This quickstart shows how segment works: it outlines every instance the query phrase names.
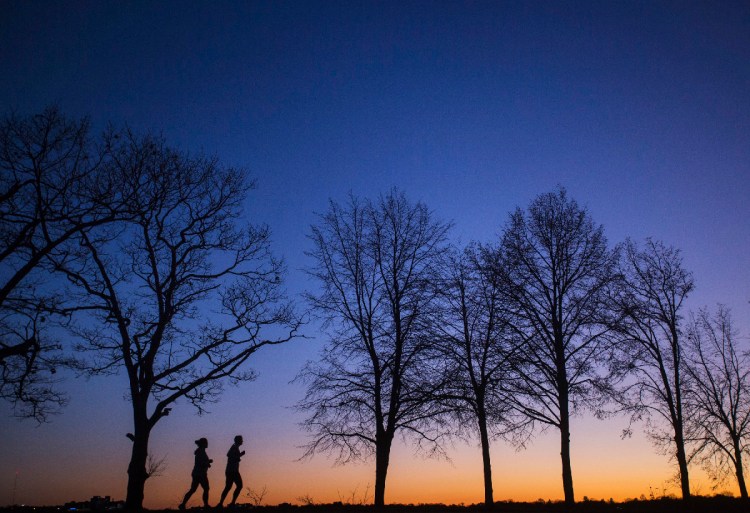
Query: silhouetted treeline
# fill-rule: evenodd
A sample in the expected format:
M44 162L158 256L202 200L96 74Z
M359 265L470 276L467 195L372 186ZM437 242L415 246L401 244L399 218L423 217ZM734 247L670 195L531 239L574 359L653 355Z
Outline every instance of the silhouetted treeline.
M351 196L344 205L333 201L312 228L311 274L321 287L307 296L330 338L320 361L308 364L299 377L307 383L307 396L297 406L309 415L303 426L311 435L307 454L333 452L341 462L376 456L375 505L383 505L391 439L398 432L414 441L418 450L441 455L450 436L476 436L481 443L486 505L494 503L489 443L498 437L520 446L527 442L538 427L551 426L559 432L564 496L568 507L575 503L570 447L570 417L587 410L597 415L628 414L632 426L642 419L653 442L675 459L683 498L690 498L688 461L701 461L718 484L732 474L746 498L742 457L747 450L750 410L747 356L739 351L729 312L721 306L715 321L706 313L688 319L683 304L695 287L678 249L648 238L642 246L630 240L610 246L602 226L562 188L537 196L526 208L513 210L498 239L486 243L474 242L463 248L451 246L447 226L421 202L413 203L397 188L373 200Z
M690 499L689 462L700 462L717 484L732 478L747 498L744 476L750 425L750 361L726 307L689 314L683 305L696 286L677 248L652 239L611 244L590 213L560 187L512 211L497 237L459 247L451 241L451 224L397 188L374 198L349 197L343 204L332 200L311 228L308 273L319 285L305 296L310 309L321 321L328 343L319 360L307 364L298 377L308 388L297 407L307 415L302 425L310 436L306 454L333 453L339 463L374 458L374 505L383 507L392 443L397 436L408 438L426 455L445 456L448 441L456 437L480 440L486 505L495 503L489 444L499 439L522 448L543 427L559 433L565 507L575 504L570 418L586 411L599 415L626 414L632 429L642 425L657 447L675 460L683 499ZM159 472L163 463L149 454L150 433L181 399L201 412L219 397L224 385L254 379L246 364L257 350L294 339L303 323L298 306L283 293L284 264L270 252L270 229L246 218L243 203L255 185L243 170L225 166L217 158L178 151L160 137L112 128L95 136L86 120L71 120L52 108L32 117L8 116L0 126L0 397L13 403L15 414L43 421L67 401L54 385L56 368L66 365L88 375L125 372L134 421L127 436L133 442L126 501L129 510L142 509L145 480Z

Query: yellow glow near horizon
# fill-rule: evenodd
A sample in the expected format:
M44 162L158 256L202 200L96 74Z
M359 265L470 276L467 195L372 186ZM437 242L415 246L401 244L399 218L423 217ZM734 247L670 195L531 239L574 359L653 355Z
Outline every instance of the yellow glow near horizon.
M190 484L195 432L210 439L208 453L215 463L208 473L211 484L210 503L215 504L224 485L225 455L235 433L245 435L247 453L240 466L245 486L258 490L267 487L263 504L300 503L304 496L317 503L373 501L374 461L335 467L324 455L299 462L304 436L280 421L270 429L259 429L250 422L241 429L233 411L219 412L207 417L195 417L184 411L175 413L168 424L154 434L151 449L156 456L167 456L167 467L163 474L147 481L144 505L148 508L175 508ZM90 436L103 426L83 434L74 432L76 418L60 418L54 429L67 444L50 448L38 434L37 442L16 447L11 451L7 462L20 472L16 497L19 503L42 505L60 504L72 500L85 500L94 495L109 495L114 499L124 499L130 443L117 428L122 419L114 421L106 436ZM620 430L628 423L623 419L599 421L587 417L575 419L572 428L572 463L576 498L622 500L666 493L679 494L679 488L670 481L676 469L666 456L657 454L644 435L638 431L631 438L620 440ZM409 445L399 441L394 445L386 490L386 503L416 504L423 503L472 504L482 502L484 497L481 455L478 444L458 442L448 449L452 462L427 459L413 453ZM499 440L492 443L493 487L496 501L562 500L561 470L558 433L552 429L538 435L525 450L518 451ZM713 494L708 479L697 469L691 467L691 489L696 494ZM736 485L729 480L718 491L728 490L737 495ZM190 433L175 431L172 426L188 424ZM7 493L0 501L8 505L12 497ZM198 494L190 504L199 504ZM243 493L239 501L249 502Z
M574 430L573 453L574 483L577 501L585 498L621 501L653 494L657 497L670 493L679 496L679 488L669 483L674 471L667 457L656 454L640 435L623 441L612 437L621 423L616 422L604 423L591 421L577 426L580 434L576 436ZM331 461L323 457L304 462L294 462L287 458L292 452L274 451L272 447L253 447L248 461L243 463L242 472L245 485L255 489L268 488L263 504L301 503L300 498L307 497L318 503L372 501L374 463L331 466ZM387 481L386 502L393 504L472 504L482 502L484 497L481 458L478 447L460 444L452 453L452 462L432 460L413 455L405 445L399 443L394 449ZM550 431L538 437L528 449L519 452L497 441L493 447L493 487L496 501L512 500L522 502L542 500L563 500L556 432ZM174 507L189 484L189 472L156 479L147 488L146 507ZM215 503L223 486L223 462L211 470L211 502ZM691 489L697 494L713 494L703 473L692 468ZM728 490L736 494L736 486L729 482L720 490Z

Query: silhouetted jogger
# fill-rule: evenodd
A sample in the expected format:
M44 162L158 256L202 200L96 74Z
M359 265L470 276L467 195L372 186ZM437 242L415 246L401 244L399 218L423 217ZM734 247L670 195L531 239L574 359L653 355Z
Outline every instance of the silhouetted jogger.
M223 503L232 485L236 485L230 505L234 505L242 489L243 484L241 476L239 472L239 465L241 457L245 454L245 450L240 452L239 448L243 442L242 436L238 435L234 437L234 443L229 450L227 454L226 479L226 484L221 496L218 507L223 507Z
M181 510L185 509L187 501L197 489L199 485L203 488L203 495L202 495L204 506L208 508L209 484L207 474L208 469L213 461L208 458L206 451L208 443L206 438L201 438L194 443L199 447L195 451L195 460L194 467L192 471L192 483L182 502L179 506Z

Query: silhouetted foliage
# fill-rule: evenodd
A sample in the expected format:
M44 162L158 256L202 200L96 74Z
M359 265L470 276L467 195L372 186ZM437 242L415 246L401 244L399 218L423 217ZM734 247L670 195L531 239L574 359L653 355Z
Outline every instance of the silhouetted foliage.
M460 431L466 430L478 434L482 453L485 497L485 504L492 505L494 501L490 452L490 439L500 436L507 438L523 436L524 419L517 419L512 399L514 378L513 361L518 356L519 336L511 329L508 311L504 307L499 275L493 271L496 251L488 249L483 251L472 245L461 252L454 250L446 257L440 280L435 284L438 302L429 325L430 336L434 343L435 371L443 376L444 385L440 399L455 417L453 427Z
M90 137L88 120L69 120L53 107L39 114L28 117L10 116L0 124L0 317L0 396L13 403L15 415L43 420L66 403L66 397L54 388L56 368L61 364L61 342L46 329L58 317L63 299L54 283L57 270L49 260L64 261L71 253L69 242L83 230L109 222L117 216L116 192L108 186L102 165L108 150L95 147Z
M374 499L376 505L383 506L391 445L396 433L408 434L427 450L441 452L440 433L435 427L434 386L425 370L429 340L422 336L424 313L434 299L434 282L438 272L438 262L445 250L445 239L448 226L434 220L431 213L423 203L411 204L401 192L394 190L375 201L362 201L352 196L345 207L333 201L310 233L314 248L308 253L315 261L309 272L321 286L319 293L308 295L310 303L323 320L330 339L318 362L310 362L298 377L307 384L307 394L297 407L311 414L302 425L312 435L305 455L310 456L319 452L334 452L341 463L374 455L376 460Z
M80 360L80 370L90 374L126 373L133 416L132 448L126 504L129 510L142 508L150 432L180 399L185 399L203 414L206 404L217 399L224 384L252 380L256 376L243 365L261 347L283 343L295 337L300 321L281 290L282 263L270 255L268 230L265 226L245 225L241 217L243 202L251 186L242 171L221 166L216 159L190 156L171 150L162 140L149 136L140 138L128 132L109 136L112 158L109 174L127 199L126 209L132 213L129 221L81 231L77 238L79 252L74 259L56 261L68 276L77 307L69 309L74 321L70 329L79 338L78 353L89 358Z
M695 447L693 457L698 458L718 485L724 482L727 476L734 475L737 481L741 496L747 498L748 494L744 476L745 458L750 448L750 354L740 351L738 345L739 338L732 324L730 311L721 305L713 316L705 309L692 318L687 331L686 371L687 387L684 399L685 418Z
M613 323L613 306L610 301L611 289L617 281L617 252L609 250L602 226L595 225L587 210L568 197L564 188L538 196L525 211L516 209L503 233L496 271L503 284L504 302L511 311L515 330L524 341L520 353L522 364L517 367L520 378L515 398L518 408L534 422L555 427L560 432L563 485L565 500L568 505L575 503L570 456L570 417L583 406L591 403L597 397L593 381L599 379L597 362L602 358L606 337Z
M613 374L621 386L613 396L624 412L630 413L632 421L646 419L648 433L657 446L673 454L677 461L683 499L690 497L683 401L684 390L683 365L684 340L681 326L683 318L682 311L685 300L695 286L691 273L684 269L679 250L648 238L643 250L631 241L626 242L622 270L625 284L618 299L623 321L618 325L619 335L615 355L611 362Z

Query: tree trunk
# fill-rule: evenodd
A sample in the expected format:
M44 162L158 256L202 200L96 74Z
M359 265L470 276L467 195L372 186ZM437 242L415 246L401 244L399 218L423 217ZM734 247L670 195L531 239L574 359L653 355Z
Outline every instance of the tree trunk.
M680 476L681 490L683 499L689 499L691 495L689 483L688 469L687 464L685 451L684 447L684 443L680 443L678 447L677 456L679 466Z
M572 507L575 503L572 473L570 446L570 421L569 398L569 386L564 349L563 339L558 323L554 328L555 333L557 384L557 389L559 401L561 454L562 472L562 477L565 503L568 508Z
M687 462L682 425L679 420L675 428L675 440L677 448L676 455L678 463L680 475L680 480L682 496L683 499L689 499L691 496L689 481L688 467Z
M133 444L130 463L128 469L128 479L126 501L126 510L131 511L141 511L143 506L145 483L149 476L146 469L148 453L148 447L150 431L147 426L147 416L145 412L145 408L138 408L134 406L134 423Z
M680 481L683 500L690 499L691 495L690 491L687 461L684 438L683 408L682 399L682 382L680 368L681 350L675 321L670 327L672 339L672 356L674 364L674 377L675 401L674 408L675 413L673 417L674 421L676 452L680 475Z
M569 413L568 392L567 387L563 384L560 391L560 427L561 447L562 475L565 503L569 508L575 504L572 472L570 446L570 424ZM566 383L566 380L561 382Z
M561 438L562 475L565 501L567 506L571 506L575 504L571 462L570 451L570 438L569 419L566 418L562 421L560 430Z
M735 472L741 497L741 498L746 499L748 498L748 494L744 476L743 464L742 459L742 452L739 446L739 442L735 440L734 444L735 462Z
M385 491L387 472L389 463L391 443L393 438L392 434L383 433L376 436L376 471L374 497L374 507L379 508L384 506Z
M491 462L490 455L490 446L487 425L486 414L481 408L478 414L478 419L481 442L484 476L485 506L490 507L494 504L492 478Z

